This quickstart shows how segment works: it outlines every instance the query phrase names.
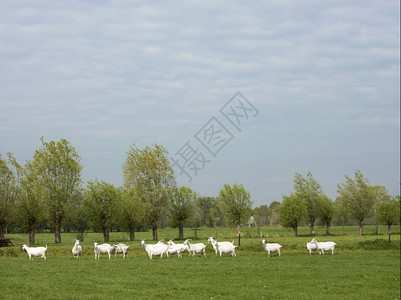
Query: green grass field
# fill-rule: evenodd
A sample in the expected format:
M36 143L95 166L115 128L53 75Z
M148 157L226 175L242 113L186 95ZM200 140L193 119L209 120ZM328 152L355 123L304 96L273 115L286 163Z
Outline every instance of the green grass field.
M47 261L36 258L30 262L26 253L22 251L20 245L26 241L26 235L9 235L17 246L9 248L0 248L0 299L7 299L103 299L108 298L151 299L165 297L200 299L376 299L400 299L400 239L399 228L394 227L393 242L388 246L385 227L380 227L380 235L375 235L376 227L366 227L362 237L357 236L357 227L337 227L332 230L333 236L325 237L323 228L318 229L317 238L322 241L334 241L338 244L335 255L308 254L305 243L311 240L307 228L300 228L300 237L294 238L290 230L279 228L261 228L261 232L254 228L242 228L243 236L235 258L225 255L217 257L209 243L206 257L191 257L184 255L182 259L175 257L149 259L139 241L144 238L151 244L151 232L136 233L137 242L128 241L128 234L113 232L111 236L111 243L123 241L130 245L129 258L124 260L120 255L110 260L104 254L98 262L94 260L92 239L102 240L99 233L88 233L83 244L84 256L76 261L72 256L71 251L75 234L62 234L63 244L54 245L54 235L47 233L37 234L37 245L48 245ZM197 230L198 241L206 243L207 236L215 236L238 243L233 231L228 228L210 229ZM269 242L277 242L283 245L281 258L274 254L269 258L262 248L260 234ZM159 231L159 237L167 240L177 235L177 230L167 229ZM194 237L194 230L187 229L184 233L189 237Z

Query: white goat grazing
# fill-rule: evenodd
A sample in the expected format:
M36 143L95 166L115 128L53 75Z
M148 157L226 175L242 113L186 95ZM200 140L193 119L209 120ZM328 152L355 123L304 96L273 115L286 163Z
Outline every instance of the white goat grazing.
M211 237L209 237L207 242L211 242L213 247L215 250L217 256L217 252L219 252L221 258L222 253L231 254L231 256L236 256L235 249L237 246L233 245L234 241L232 242L219 242L215 240Z
M175 243L171 240L170 239L167 243L170 247L168 248L167 253L172 254L177 253L178 258L179 257L182 257L182 252L189 251L189 247L187 245L183 244L177 244Z
M194 257L196 253L200 253L200 254L205 256L206 258L206 251L205 253L206 245L202 243L192 244L188 241L190 241L190 239L186 239L188 240L185 240L184 245L187 245L189 247L189 251L191 252L193 257Z
M94 245L95 259L100 259L100 254L104 254L107 253L109 257L109 259L111 258L111 254L113 247L109 244L105 243L105 244L98 245L98 243L96 242L94 242Z
M128 256L128 248L130 247L122 243L118 243L120 244L113 244L112 249L112 253L114 250L115 255L115 259L118 252L123 254L123 258L127 258Z
M317 250L317 246L313 243L310 243L308 241L306 245L308 250L311 256L312 251L316 251Z
M25 243L23 246L22 244L22 249L26 251L29 257L29 260L32 260L32 257L35 256L41 256L42 259L46 260L46 258L45 254L47 249L47 244L46 247L28 247Z
M281 250L279 250L283 247L280 244L276 243L265 243L265 240L262 240L262 244L264 249L267 253L270 258L270 252L277 252L279 257L280 255L281 257Z
M155 255L160 255L161 260L165 252L168 258L168 250L170 246L165 244L161 241L160 241L156 244L146 244L144 240L142 240L141 243L148 255L151 260L154 254Z
M333 256L334 252L334 249L336 245L336 243L332 242L318 242L316 238L315 238L313 239L312 239L311 243L315 244L319 253L324 255L324 251L331 251Z
M72 249L72 253L75 258L77 258L82 255L82 246L81 248L79 240L75 240L75 243Z

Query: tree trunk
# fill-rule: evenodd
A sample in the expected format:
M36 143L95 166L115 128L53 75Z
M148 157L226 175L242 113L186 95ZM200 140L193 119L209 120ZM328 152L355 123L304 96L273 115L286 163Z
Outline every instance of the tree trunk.
M329 221L327 221L326 224L326 235L330 235L331 222Z
M29 232L28 236L29 242L29 246L34 245L35 245L35 224L30 224L29 227Z
M79 228L78 232L78 236L77 236L79 241L82 242L84 242L84 230L80 230Z
M183 226L181 223L179 226L179 239L183 239L184 237L183 230Z
M109 228L108 226L104 226L103 229L104 238L104 242L107 243L110 241L109 234L110 229Z
M57 224L56 224L54 229L55 237L55 243L57 244L61 244L61 237L60 226Z
M294 236L297 237L298 235L298 226L294 226L293 228L294 232Z
M314 223L311 223L310 226L310 232L313 237L314 235Z
M134 226L130 226L130 239L131 241L135 241L135 228Z
M157 227L157 225L152 225L152 230L153 240L156 241L158 240Z
M236 225L237 234L239 235L240 233L240 225L239 221Z
M362 236L363 230L363 224L362 220L359 224L359 235Z
M6 224L0 224L0 238L4 238L6 231Z
M388 227L388 243L392 242L391 241L391 224L389 224Z

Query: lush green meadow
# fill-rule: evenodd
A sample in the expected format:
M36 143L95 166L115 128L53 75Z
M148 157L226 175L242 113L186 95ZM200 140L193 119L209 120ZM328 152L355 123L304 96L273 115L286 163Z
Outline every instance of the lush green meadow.
M242 228L243 236L235 258L225 255L217 257L209 243L206 257L191 257L184 255L182 259L175 257L149 259L140 244L140 239L146 239L151 244L151 232L136 233L137 242L128 242L128 233L116 232L111 233L111 242L124 242L130 246L128 259L122 259L121 254L110 260L104 254L98 262L94 260L92 240L102 240L99 233L88 233L82 245L84 249L84 256L76 261L72 256L71 251L75 234L62 234L62 245L54 245L54 236L49 233L38 234L36 238L37 245L48 245L47 261L36 258L30 262L26 253L21 250L21 246L26 240L26 235L10 235L16 247L0 248L0 274L1 290L0 299L30 299L127 298L142 299L146 298L169 297L199 299L304 299L308 298L317 299L400 299L400 227L394 227L391 245L387 243L386 228L379 227L380 234L376 236L376 226L366 227L362 237L358 236L356 227L333 227L331 236L325 236L323 228L317 228L317 238L321 241L333 241L337 243L335 255L308 254L305 243L311 240L307 228L300 228L300 237L292 237L292 231L282 228ZM211 229L197 229L198 241L206 243L208 235L219 239L239 241L233 230L228 228ZM274 254L268 258L261 245L261 236L269 242L277 242L283 245L281 258ZM177 236L177 230L166 229L159 231L159 238L166 240ZM186 229L185 236L194 238L195 232L191 229Z

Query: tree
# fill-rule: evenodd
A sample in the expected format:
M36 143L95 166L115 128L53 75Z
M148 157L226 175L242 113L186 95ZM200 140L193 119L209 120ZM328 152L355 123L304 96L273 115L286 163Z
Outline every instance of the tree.
M279 210L280 202L276 201L273 201L269 206L269 210L270 226L273 226L278 224L279 220Z
M376 234L379 234L378 224L377 215L377 207L380 202L385 201L389 201L391 198L387 190L384 186L378 185L374 185L376 186L370 186L368 187L371 194L374 200L373 211L376 227Z
M84 240L84 232L88 227L88 216L83 203L83 193L80 193L76 199L76 201L72 203L72 207L69 210L68 217L71 227L75 229L77 232L77 239L81 241L82 243Z
M321 199L323 195L322 188L313 177L309 171L305 177L300 174L295 173L294 183L294 187L295 195L304 201L306 205L307 215L307 219L309 223L311 235L314 235L314 229L315 223L319 217L321 213Z
M109 242L110 238L109 237L110 228L117 211L117 206L121 199L121 190L117 188L113 185L104 181L99 182L96 178L94 181L89 181L87 184L87 188L85 192L85 196L84 205L89 219L94 227L101 227L103 232L104 238L104 242Z
M55 235L55 244L61 243L61 227L71 201L80 193L81 185L81 173L82 167L79 162L80 158L76 150L67 140L63 139L57 142L53 141L45 142L42 136L41 141L43 146L35 151L32 163L34 170L35 176L34 180L43 187L43 196L49 211L50 220L53 226Z
M378 203L377 210L377 217L380 223L381 223L388 226L388 241L390 244L391 234L391 226L396 223L401 221L400 220L400 202L399 197L398 195L398 199L394 197L394 198L388 201L382 201Z
M196 208L200 216L200 225L203 226L210 227L214 227L215 224L214 215L217 203L217 199L214 197L198 197L195 202L196 206Z
M292 228L294 232L294 236L298 236L298 227L303 219L304 219L307 212L305 202L296 195L292 194L289 196L283 196L283 201L279 207L279 214L280 222L282 226Z
M323 195L321 199L321 221L326 227L326 234L330 236L330 232L331 224L335 214L335 205L333 201L329 198L327 196Z
M0 238L4 236L7 230L7 228L11 220L15 206L16 199L18 194L20 177L21 173L21 166L17 162L11 153L7 153L8 157L8 162L0 156Z
M38 227L46 217L45 204L43 194L43 188L41 184L38 184L34 167L32 165L32 161L27 161L23 169L22 169L20 185L20 191L17 198L16 207L16 222L20 225L22 229L28 231L28 245L35 245L35 233Z
M254 209L254 213L257 225L260 226L267 226L270 222L270 213L269 209L267 205L262 205L258 207L255 207Z
M183 227L185 222L191 215L194 210L194 205L197 197L196 193L192 191L189 187L182 186L175 189L172 195L170 206L169 211L170 209L170 216L172 223L173 227L179 227L179 239L184 239L183 231Z
M240 234L240 228L241 222L249 213L251 209L253 203L250 199L250 193L241 185L234 184L231 186L228 184L224 184L223 188L219 191L219 197L218 201L221 208L228 221L236 225L237 233Z
M127 226L130 232L130 240L133 241L135 240L135 230L136 228L144 218L146 211L146 205L137 194L134 189L127 190L125 188L123 191L121 204L120 209L120 213L123 224Z
M157 230L159 221L165 212L172 189L175 185L175 181L174 172L170 164L168 157L168 152L162 146L155 144L153 148L147 147L141 150L135 147L135 145L131 146L124 164L123 169L124 185L126 189L134 189L137 194L146 204L146 217L152 229L153 240L158 240L157 235Z
M346 182L338 185L338 191L339 195L338 200L340 204L349 215L357 220L359 225L359 235L362 235L364 221L371 213L373 209L374 205L374 198L369 187L369 182L358 169L355 173L355 180L345 175Z

